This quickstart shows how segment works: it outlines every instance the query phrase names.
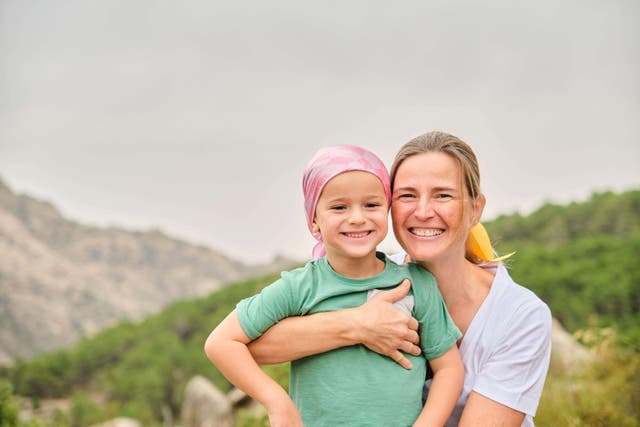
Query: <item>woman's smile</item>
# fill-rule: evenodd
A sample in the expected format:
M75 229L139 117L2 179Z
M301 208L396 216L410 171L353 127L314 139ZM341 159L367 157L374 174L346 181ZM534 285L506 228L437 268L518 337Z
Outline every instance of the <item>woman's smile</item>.
M419 237L434 237L442 235L445 231L445 230L438 228L429 228L415 227L411 227L407 230L412 234Z

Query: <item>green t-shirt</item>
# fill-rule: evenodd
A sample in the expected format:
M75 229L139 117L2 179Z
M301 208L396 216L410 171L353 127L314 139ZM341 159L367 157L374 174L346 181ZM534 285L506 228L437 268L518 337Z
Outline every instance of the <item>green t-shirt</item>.
M257 294L238 303L237 312L242 328L249 338L256 339L270 327L283 318L356 307L366 302L369 290L394 288L406 277L412 281L412 290L402 303L411 307L411 314L419 321L422 352L420 356L406 355L413 364L412 370L406 370L389 358L369 350L363 345L349 346L293 361L291 365L290 394L307 426L397 426L412 425L422 409L422 390L426 373L426 361L441 356L461 337L461 333L450 318L432 273L414 264L397 265L380 252L376 255L386 263L383 273L364 279L350 279L336 273L330 266L326 258L311 261L302 268L282 273L281 278Z

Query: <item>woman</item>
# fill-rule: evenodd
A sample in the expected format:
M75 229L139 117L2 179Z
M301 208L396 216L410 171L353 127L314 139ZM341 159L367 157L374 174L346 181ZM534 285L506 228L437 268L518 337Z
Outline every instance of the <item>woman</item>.
M404 145L397 154L391 169L393 229L397 239L406 252L393 257L398 262L413 260L434 274L450 315L463 334L459 347L465 368L464 387L455 411L447 425L473 426L533 426L532 418L537 408L547 371L550 357L551 317L548 307L530 291L514 283L501 263L489 263L467 253L466 242L471 228L479 222L485 203L485 196L480 192L478 162L471 148L457 137L441 132L431 132L420 136ZM410 363L401 353L419 354L416 320L395 309L392 302L403 297L409 288L404 284L395 289L378 295L359 308L288 319L274 326L260 339L250 345L251 352L259 363L277 363L360 343L392 358L406 368L410 368ZM424 387L428 393L429 380Z

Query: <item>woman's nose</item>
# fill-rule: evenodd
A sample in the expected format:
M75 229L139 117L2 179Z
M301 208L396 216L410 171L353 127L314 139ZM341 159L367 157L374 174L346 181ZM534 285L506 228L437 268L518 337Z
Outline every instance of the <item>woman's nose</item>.
M415 208L414 215L417 219L421 220L425 220L433 216L433 207L428 198L420 198Z

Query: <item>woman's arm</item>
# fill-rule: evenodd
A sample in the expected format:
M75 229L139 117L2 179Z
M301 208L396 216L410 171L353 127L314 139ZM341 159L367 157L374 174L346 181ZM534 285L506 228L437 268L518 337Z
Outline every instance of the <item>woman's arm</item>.
M361 343L376 352L390 357L406 369L411 369L411 363L401 352L417 355L420 353L417 321L393 306L393 302L397 301L406 296L410 288L410 282L406 279L397 287L388 291L380 292L360 307L330 312L319 313L307 316L287 318L273 326L258 339L249 344L249 351L259 364L269 364L285 362L347 346Z
M247 344L250 340L244 332L240 324L236 311L234 310L212 331L205 343L205 352L208 357L229 381L258 401L267 409L271 425L303 426L299 412L285 390L262 370L252 357L247 348Z
M457 346L454 344L449 350L439 357L429 361L434 374L425 406L413 426L443 426L451 414L460 396L462 390L464 378L464 367Z
M493 427L491 426L517 427L521 426L525 416L525 414L488 398L476 392L471 392L469 396L458 426L474 426Z

